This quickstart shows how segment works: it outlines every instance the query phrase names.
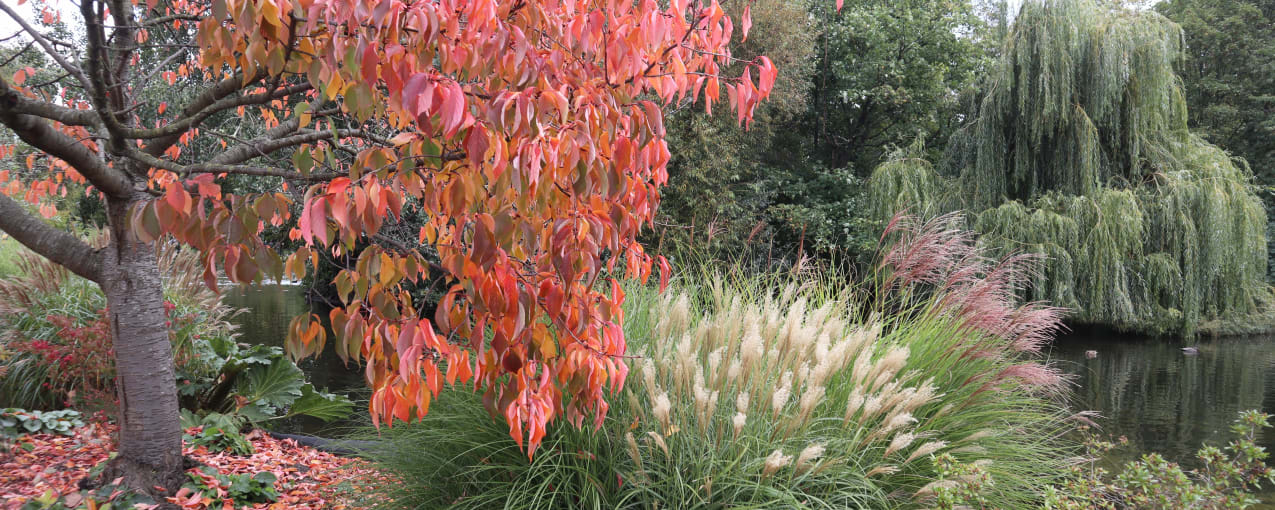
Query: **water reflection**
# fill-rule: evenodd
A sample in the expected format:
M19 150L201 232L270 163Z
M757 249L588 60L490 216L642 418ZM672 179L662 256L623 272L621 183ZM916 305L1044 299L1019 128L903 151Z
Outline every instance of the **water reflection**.
M305 288L297 285L279 284L264 284L258 285L229 287L223 290L223 300L231 306L245 310L232 321L238 324L240 335L239 341L244 343L283 346L289 326L294 317L307 313L315 313L326 323L328 310L318 305L312 306L305 300ZM315 387L349 395L356 403L356 416L362 406L356 402L364 398L366 387L360 367L353 363L345 366L329 345L318 358L308 358L298 364ZM276 428L287 432L298 431L313 433L329 428L342 426L348 423L324 424L320 421L303 417L289 423L277 424ZM333 338L330 330L327 338Z
M1052 355L1062 368L1076 378L1076 408L1100 411L1104 432L1129 437L1133 456L1150 451L1160 452L1168 458L1190 465L1202 441L1221 446L1230 440L1230 425L1240 411L1254 408L1275 412L1275 393L1267 390L1275 387L1275 371L1271 368L1275 355L1273 338L1263 337L1200 341L1198 356L1183 355L1180 344L1158 340L1099 337L1066 337L1055 346ZM1270 449L1275 446L1275 434L1265 434L1263 445ZM1094 359L1086 359L1084 352L1091 349L1099 352Z

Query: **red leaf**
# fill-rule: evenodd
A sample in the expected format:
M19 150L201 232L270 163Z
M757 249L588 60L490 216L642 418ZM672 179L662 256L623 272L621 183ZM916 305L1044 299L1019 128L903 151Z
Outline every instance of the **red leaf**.
M311 203L309 208L304 214L309 217L309 227L312 235L319 240L322 246L328 246L329 240L327 229L327 221L325 211L324 200L320 199Z
M442 106L442 120L445 130L444 136L449 139L454 137L461 127L465 111L465 99L463 90L457 85L453 84L448 87L444 88L445 93Z
M667 288L670 278L671 268L665 257L661 256L656 257L660 268L660 292L663 293Z

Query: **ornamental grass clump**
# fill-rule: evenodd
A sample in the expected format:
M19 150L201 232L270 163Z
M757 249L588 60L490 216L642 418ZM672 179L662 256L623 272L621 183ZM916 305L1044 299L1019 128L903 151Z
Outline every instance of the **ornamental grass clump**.
M1059 373L1032 356L1059 329L1060 310L1036 303L1020 304L1016 297L1033 279L1039 260L1031 256L987 259L969 233L958 228L962 218L950 215L922 223L911 217L896 217L884 236L893 244L884 252L871 293L864 287L836 289L832 278L798 278L778 290L762 280L738 280L670 292L650 304L650 331L631 331L640 339L638 377L628 394L630 425L648 439L637 441L642 466L629 474L642 507L666 506L676 501L699 501L705 504L798 504L877 508L928 504L932 494L922 490L936 475L932 455L946 453L968 463L982 463L998 482L988 497L1009 508L1032 504L1045 485L1064 467L1058 440L1063 416L1053 400L1064 384ZM652 445L658 436L672 453L671 457Z
M536 457L528 462L502 428L482 411L477 396L449 395L421 422L379 432L393 446L371 453L386 471L404 480L386 500L390 508L524 508L916 508L932 505L934 492L921 490L939 477L933 458L945 454L963 463L976 464L996 478L985 494L999 508L1024 508L1037 504L1045 487L1065 470L1070 453L1060 440L1066 415L1054 399L1064 382L1056 371L1033 356L1059 327L1059 310L1038 304L1018 304L1014 296L1034 275L1037 258L987 259L968 233L955 228L961 219L950 215L923 224L909 217L895 218L883 239L890 243L871 283L847 286L829 274L737 278L704 271L701 286L684 280L662 295L647 287L628 288L625 310L632 371L602 427L578 429L568 425L552 427Z

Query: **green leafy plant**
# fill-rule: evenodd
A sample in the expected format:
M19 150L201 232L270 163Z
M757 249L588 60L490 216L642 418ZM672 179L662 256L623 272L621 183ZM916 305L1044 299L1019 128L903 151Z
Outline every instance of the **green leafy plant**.
M31 411L15 408L0 409L0 436L12 438L27 434L50 434L71 435L74 428L84 425L79 412L72 410L44 411Z
M178 370L178 390L184 408L199 413L206 412L238 414L253 424L260 425L271 421L299 416L310 416L329 422L349 415L353 405L347 397L321 391L306 381L304 373L278 347L258 345L249 346L228 341L210 345L210 353L204 361L215 369L210 375Z
M1098 464L1099 459L1123 442L1104 441L1085 431L1088 462L1073 466L1069 480L1047 493L1046 508L1064 510L1120 510L1129 509L1166 510L1186 508L1206 510L1243 509L1261 503L1255 494L1264 482L1275 483L1275 470L1264 462L1270 454L1255 441L1261 429L1270 428L1269 415L1253 410L1241 412L1232 427L1235 438L1225 448L1205 445L1196 453L1202 467L1188 470L1156 453L1146 454L1140 460L1128 462L1115 476Z
M948 453L944 453L933 458L939 478L922 488L921 492L933 495L936 508L940 510L954 510L958 508L990 508L987 493L993 481L990 474L978 463L961 463Z
M242 456L254 454L254 448L241 432L244 419L238 415L226 415L218 413L210 413L202 417L198 417L186 410L182 411L182 428L187 431L183 440L188 444L196 446L203 446L212 451L220 451Z
M220 507L227 502L237 508L257 503L269 503L277 500L279 495L274 486L277 479L275 475L269 472L261 472L254 474L223 474L208 465L186 473L191 480L177 496L179 500L192 497L197 498L202 494L212 499L211 507Z

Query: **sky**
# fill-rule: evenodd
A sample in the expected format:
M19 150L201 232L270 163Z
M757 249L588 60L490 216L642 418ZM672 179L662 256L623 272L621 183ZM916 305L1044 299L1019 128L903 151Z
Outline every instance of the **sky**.
M68 22L73 27L77 26L80 20L78 12L78 6L69 0L48 0L44 3L61 14L62 19ZM34 21L40 16L32 10L35 2L28 0L19 5L17 0L0 0L2 2L16 11L30 24L35 25ZM0 38L11 36L22 29L7 13L0 12Z

